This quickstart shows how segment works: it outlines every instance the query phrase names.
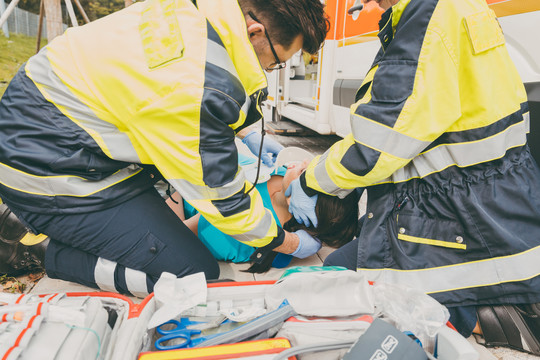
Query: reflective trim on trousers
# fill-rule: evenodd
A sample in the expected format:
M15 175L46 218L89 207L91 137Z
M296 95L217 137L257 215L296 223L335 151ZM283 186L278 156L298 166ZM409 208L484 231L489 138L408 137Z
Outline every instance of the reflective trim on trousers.
M128 268L125 268L125 278L128 291L133 295L137 297L142 298L146 297L149 293L147 287L146 279L147 275L141 271Z
M94 271L94 275L95 281L99 288L104 291L117 292L115 285L114 276L117 263L100 257L97 261Z
M426 293L430 294L472 288L495 285L505 283L523 281L528 280L540 275L540 246L517 254L489 259L433 268L409 270L391 269L372 269L360 268L356 270L366 275L368 280L393 283L422 289Z

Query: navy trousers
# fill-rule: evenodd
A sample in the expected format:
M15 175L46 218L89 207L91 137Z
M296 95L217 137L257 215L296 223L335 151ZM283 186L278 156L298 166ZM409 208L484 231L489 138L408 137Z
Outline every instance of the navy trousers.
M156 190L153 188L119 205L106 209L89 213L62 215L38 214L14 210L20 219L35 232L48 235L51 240L46 253L45 262L46 273L49 277L71 281L108 291L116 291L137 296L144 296L152 291L155 283L162 272L170 272L180 277L199 272L204 272L207 279L216 279L219 275L219 266L210 252L170 209Z

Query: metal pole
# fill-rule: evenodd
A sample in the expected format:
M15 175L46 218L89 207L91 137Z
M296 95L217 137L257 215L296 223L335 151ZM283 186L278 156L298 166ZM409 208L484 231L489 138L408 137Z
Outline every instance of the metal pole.
M40 3L40 9L38 25L37 39L37 43L36 54L39 52L40 48L42 33L43 24L44 12L45 12L44 5L44 0L41 0Z
M8 25L6 21L2 26L3 34L4 32L5 37L9 38L9 34ZM0 0L0 16L4 13L6 9L5 6L5 2L4 0Z
M0 18L0 26L3 26L7 19L15 8L19 1L20 0L12 0L10 4L8 6L6 10L5 10Z

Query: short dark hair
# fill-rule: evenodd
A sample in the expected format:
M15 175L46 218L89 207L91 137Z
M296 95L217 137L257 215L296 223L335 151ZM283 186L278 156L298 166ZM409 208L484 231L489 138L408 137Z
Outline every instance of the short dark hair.
M289 49L297 35L303 35L303 50L312 54L316 53L320 48L330 27L330 23L328 17L324 11L324 6L320 0L239 0L240 6L245 16L248 11L252 11L259 20L263 22L270 37L286 49Z

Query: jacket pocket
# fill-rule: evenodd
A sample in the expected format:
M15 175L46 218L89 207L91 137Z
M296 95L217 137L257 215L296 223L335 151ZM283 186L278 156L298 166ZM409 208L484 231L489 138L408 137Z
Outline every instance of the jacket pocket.
M391 60L384 61L379 64L374 76L372 88L372 99L374 102L389 103L399 103L405 100L412 94L417 67L417 62L409 60Z
M467 16L464 20L465 26L469 40L470 41L475 55L504 44L505 42L504 36L495 14L492 9L490 10Z
M136 270L143 270L165 249L166 245L152 233L147 232L130 250L120 257L118 259L118 263Z
M463 250L467 250L467 242L462 227L458 222L446 220L434 219L406 214L400 213L397 215L396 228L397 239L402 241L439 247Z

